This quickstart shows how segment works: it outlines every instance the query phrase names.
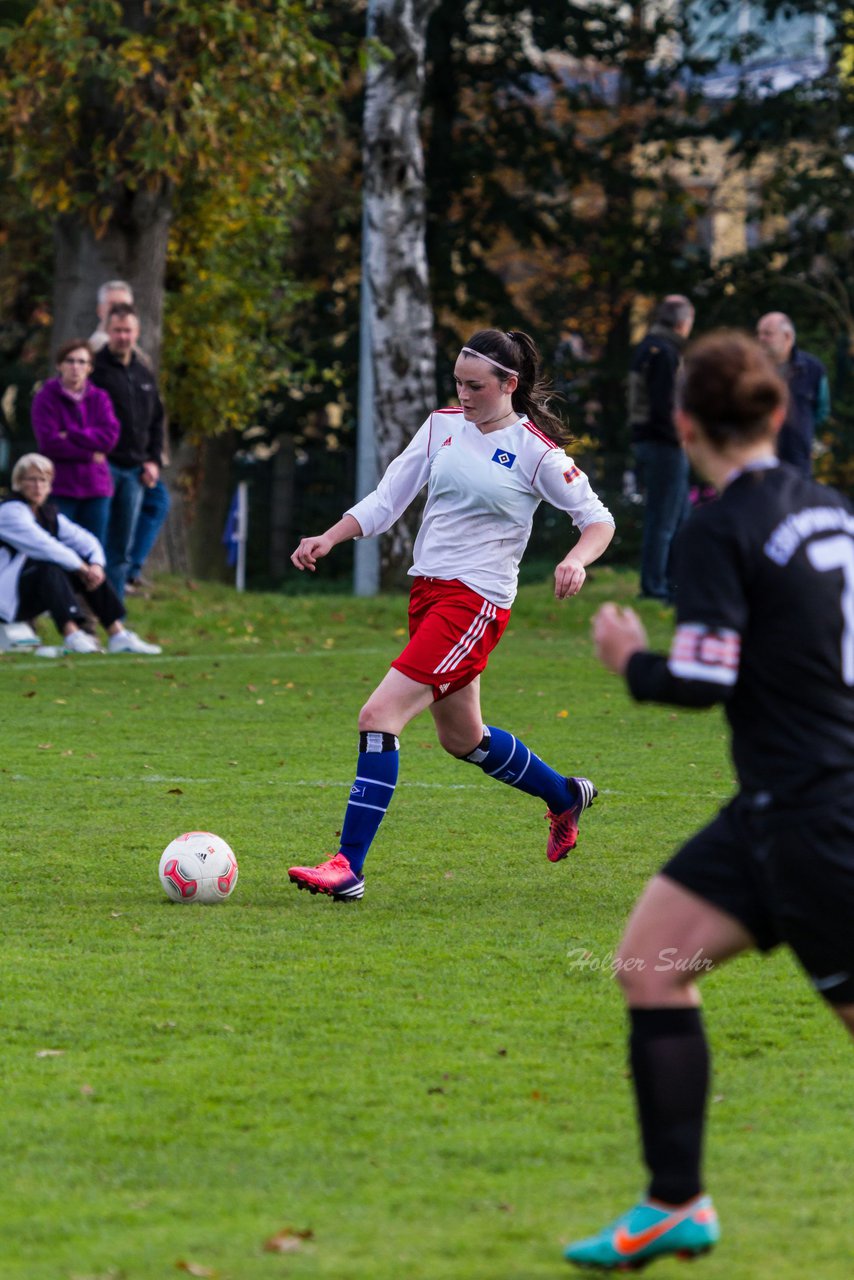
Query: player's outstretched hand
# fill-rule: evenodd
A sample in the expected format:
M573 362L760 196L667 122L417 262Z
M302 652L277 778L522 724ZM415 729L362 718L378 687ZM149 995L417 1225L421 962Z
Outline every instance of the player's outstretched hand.
M302 539L291 557L292 562L298 570L310 569L314 573L317 560L322 558L330 552L334 544L325 534L320 536L310 536Z
M606 668L620 675L624 673L630 657L636 652L645 650L648 646L647 634L638 614L631 608L620 609L614 602L602 605L592 619L592 631L596 655Z

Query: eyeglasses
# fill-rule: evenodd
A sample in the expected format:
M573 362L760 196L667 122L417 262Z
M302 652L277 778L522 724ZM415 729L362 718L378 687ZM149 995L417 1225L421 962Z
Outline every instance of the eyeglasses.
M67 357L61 362L64 364L77 365L89 367L91 366L91 361L87 358L77 358Z

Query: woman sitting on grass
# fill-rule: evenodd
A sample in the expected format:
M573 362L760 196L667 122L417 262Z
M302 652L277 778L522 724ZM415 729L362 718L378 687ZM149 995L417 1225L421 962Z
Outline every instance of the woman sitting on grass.
M109 653L160 654L160 646L149 644L124 626L125 609L106 580L104 550L92 533L57 512L48 502L54 471L51 460L33 452L20 458L12 471L12 495L0 503L0 618L5 621L29 620L48 610L63 638L64 650L69 653L101 653L98 642L82 628L84 615L76 596L79 591L107 633Z

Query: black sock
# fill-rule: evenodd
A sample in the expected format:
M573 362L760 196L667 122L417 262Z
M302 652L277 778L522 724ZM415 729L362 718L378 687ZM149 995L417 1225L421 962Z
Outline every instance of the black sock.
M668 1008L631 1008L630 1058L645 1160L651 1174L648 1196L668 1204L680 1205L700 1194L702 1146L709 1075L709 1053L699 1009L694 1007Z

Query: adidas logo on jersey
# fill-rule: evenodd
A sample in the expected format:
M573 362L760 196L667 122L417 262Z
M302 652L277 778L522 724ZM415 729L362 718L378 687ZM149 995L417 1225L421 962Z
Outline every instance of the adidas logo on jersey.
M443 443L441 447L445 447L451 445L452 441L452 437L449 436Z
M444 682L439 685L439 691L442 695L447 691L450 686L450 682Z

